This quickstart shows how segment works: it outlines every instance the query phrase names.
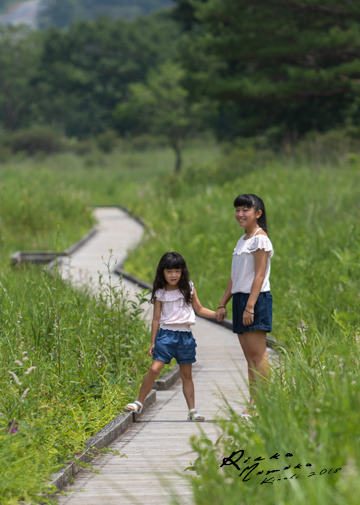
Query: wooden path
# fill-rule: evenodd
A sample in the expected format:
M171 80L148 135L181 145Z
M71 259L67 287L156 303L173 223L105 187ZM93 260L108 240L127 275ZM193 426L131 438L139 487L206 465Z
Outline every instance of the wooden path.
M82 471L66 491L66 496L59 497L59 505L124 505L128 504L149 505L168 505L172 491L182 497L181 503L192 504L192 495L187 482L184 478L185 470L196 458L188 439L202 429L208 438L215 442L219 435L214 419L227 416L223 409L222 394L235 410L241 412L243 408L243 399L248 393L242 377L246 375L246 363L236 336L223 326L198 318L194 330L197 345L197 362L193 367L197 408L207 418L204 423L199 424L186 421L187 410L181 387L180 379L169 391L156 391L156 402L146 410L136 422L110 446L124 456L106 454L92 464L97 473L87 470ZM99 220L99 233L71 257L70 263L64 270L64 276L69 278L69 273L74 282L93 283L95 289L98 271L108 273L101 258L108 258L110 248L114 259L121 263L126 256L128 248L134 247L142 234L142 227L118 209L98 209L95 214ZM125 283L131 297L137 288L127 282ZM219 286L219 298L223 288Z

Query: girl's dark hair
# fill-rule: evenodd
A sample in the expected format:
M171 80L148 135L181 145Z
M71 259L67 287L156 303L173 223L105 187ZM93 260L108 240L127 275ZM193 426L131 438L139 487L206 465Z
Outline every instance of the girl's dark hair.
M268 233L266 221L266 215L264 203L262 199L256 195L252 194L242 194L237 197L234 202L234 207L239 207L244 206L249 208L254 207L256 212L261 209L262 213L258 221L259 226L267 233Z
M158 265L153 285L151 300L153 303L155 296L155 292L159 289L163 289L166 285L166 281L164 275L164 269L181 269L181 277L178 284L179 289L183 295L186 303L189 304L191 303L191 292L189 274L185 261L179 253L175 252L166 252L161 258Z

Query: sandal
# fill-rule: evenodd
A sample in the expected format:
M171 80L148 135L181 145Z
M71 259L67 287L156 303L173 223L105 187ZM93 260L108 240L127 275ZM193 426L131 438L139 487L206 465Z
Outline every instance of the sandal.
M125 410L130 411L134 413L141 413L143 406L143 404L137 400L135 400L135 401L126 405Z
M256 409L256 406L254 405L250 405L250 407L246 407L246 409L240 414L239 415L240 418L245 419L247 420L252 418L254 416L258 416L258 414L255 410L252 414L251 409Z
M187 420L190 421L197 421L202 422L206 419L202 415L198 413L196 409L191 409L188 414L188 416Z

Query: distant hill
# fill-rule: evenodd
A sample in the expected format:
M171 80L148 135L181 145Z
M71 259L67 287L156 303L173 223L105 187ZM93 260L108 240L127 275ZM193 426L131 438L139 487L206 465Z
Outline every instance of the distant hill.
M167 7L173 6L173 0L42 0L41 7L39 14L39 23L41 27L56 26L60 28L65 27L75 21L83 19L92 20L104 15L114 18L122 18L130 20L142 15L148 15L157 10Z
M63 28L69 26L72 22L80 20L93 20L102 15L108 16L113 19L120 18L130 20L143 15L148 15L157 10L164 8L173 6L173 0L32 0L22 1L0 0L0 11L3 15L0 18L0 23L17 25L22 23L35 27L46 28L50 26L55 26L59 28Z

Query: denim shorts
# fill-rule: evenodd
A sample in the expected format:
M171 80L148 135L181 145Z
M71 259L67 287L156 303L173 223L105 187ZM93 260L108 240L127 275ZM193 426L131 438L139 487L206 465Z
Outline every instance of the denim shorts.
M271 332L272 328L272 296L270 291L260 293L254 308L254 322L249 326L243 326L243 314L249 297L249 293L237 293L233 294L233 332L239 334L240 334L252 331L257 331L261 330L267 332Z
M156 337L153 355L153 359L159 360L165 362L165 364L169 364L172 359L175 358L178 364L190 364L196 362L195 355L196 357L196 349L197 345L195 340L191 331L181 331L165 329L160 328Z

